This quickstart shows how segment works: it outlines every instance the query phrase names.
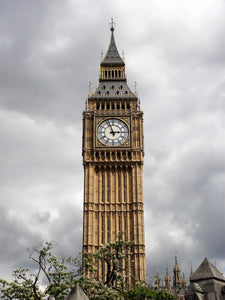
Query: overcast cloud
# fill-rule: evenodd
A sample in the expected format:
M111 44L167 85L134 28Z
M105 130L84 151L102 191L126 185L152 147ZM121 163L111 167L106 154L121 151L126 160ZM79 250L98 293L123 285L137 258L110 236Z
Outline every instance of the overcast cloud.
M27 265L27 248L37 245L44 241L56 241L58 255L73 255L81 251L82 229L83 174L81 151L82 129L82 114L87 96L89 80L95 88L98 81L100 57L100 51L107 51L110 35L108 23L113 16L116 23L115 38L120 54L124 49L128 82L132 90L134 81L138 81L138 91L144 113L145 140L144 191L147 271L148 277L154 276L157 268L164 274L167 261L171 272L174 264L174 251L178 250L178 262L188 278L191 261L195 270L206 255L219 269L225 272L225 134L225 2L221 0L156 0L136 1L38 0L0 0L0 100L1 140L0 257L0 278L8 278L15 267Z

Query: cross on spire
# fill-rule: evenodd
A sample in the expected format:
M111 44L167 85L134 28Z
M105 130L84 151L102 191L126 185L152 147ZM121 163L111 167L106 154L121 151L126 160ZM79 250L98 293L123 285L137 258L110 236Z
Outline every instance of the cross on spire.
M111 31L113 31L116 24L113 20L113 18L111 18L111 22L109 23Z

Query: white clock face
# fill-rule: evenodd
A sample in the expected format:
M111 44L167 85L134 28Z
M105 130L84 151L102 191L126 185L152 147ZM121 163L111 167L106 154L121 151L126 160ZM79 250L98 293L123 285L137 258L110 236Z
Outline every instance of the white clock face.
M100 141L104 144L108 146L119 146L125 143L125 142L128 138L129 134L129 129L126 123L123 121L119 119L115 118L110 118L101 122L97 129L97 135Z

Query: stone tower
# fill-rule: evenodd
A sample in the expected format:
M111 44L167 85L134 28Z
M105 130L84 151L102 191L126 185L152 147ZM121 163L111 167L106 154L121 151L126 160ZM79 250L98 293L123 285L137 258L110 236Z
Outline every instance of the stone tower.
M178 287L179 289L182 285L182 281L180 273L180 269L178 265L177 258L176 254L175 256L175 265L173 271L174 275L173 278L173 287L176 288Z
M133 242L133 256L129 265L130 276L139 280L146 280L144 228L143 193L143 184L142 180L144 149L143 130L143 113L140 109L137 94L132 92L128 86L125 73L125 64L116 47L114 36L114 24L112 20L111 25L111 40L106 55L101 61L99 83L94 91L89 93L85 111L83 113L83 143L82 150L84 170L84 196L83 219L83 253L93 253L98 249L110 242L114 242L122 231L124 240ZM104 277L105 268L103 264L99 269L99 278Z

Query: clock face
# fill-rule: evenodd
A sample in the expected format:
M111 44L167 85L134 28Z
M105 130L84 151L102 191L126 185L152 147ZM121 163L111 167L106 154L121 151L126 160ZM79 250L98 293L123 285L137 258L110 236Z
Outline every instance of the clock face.
M108 146L118 146L123 145L128 138L129 134L129 129L126 123L120 119L114 118L108 118L101 122L97 128L97 134L98 138L101 142L102 143Z

